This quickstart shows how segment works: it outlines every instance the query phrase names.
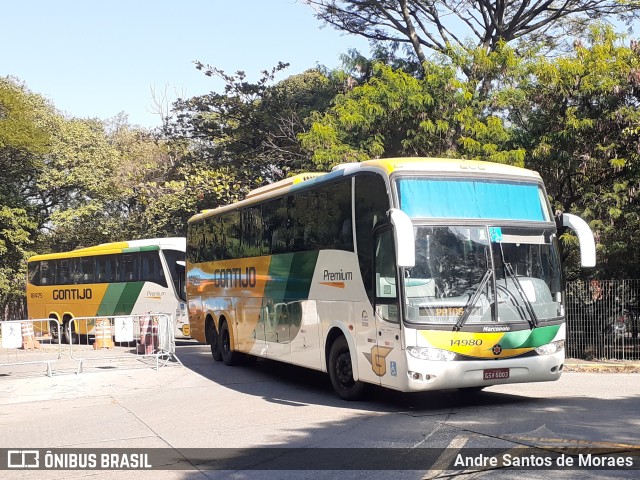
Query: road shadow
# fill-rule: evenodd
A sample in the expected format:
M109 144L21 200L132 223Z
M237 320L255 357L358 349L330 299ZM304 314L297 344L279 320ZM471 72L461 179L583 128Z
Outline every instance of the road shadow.
M336 397L326 373L263 358L259 358L230 367L212 359L208 346L194 343L184 344L178 346L176 353L185 367L218 384L245 394L260 396L271 402L295 404L314 404L381 412L393 412L404 411L419 414L437 413L444 408L448 413L451 409L485 405L496 407L502 405L527 404L539 402L540 399L487 391L478 391L454 389L412 393L400 392L372 385L368 389L362 401L347 402Z
M638 410L638 398L632 395L609 399L590 397L586 388L584 396L546 396L544 392L554 388L534 390L541 395L521 395L488 389L481 392L454 390L414 393L404 393L373 387L364 401L346 402L335 397L326 373L264 359L231 368L212 360L207 346L191 344L179 347L177 354L185 366L218 386L259 398L265 402L288 407L287 418L275 418L274 427L280 436L283 430L292 432L286 439L263 448L224 449L224 431L216 431L215 421L211 426L212 449L178 450L194 471L184 473L184 479L219 478L291 478L336 478L336 469L342 478L375 479L402 478L413 479L472 475L478 478L558 478L634 478L637 471L555 470L521 470L506 467L444 470L433 467L457 452L471 452L498 455L508 452L518 455L560 455L567 452L600 455L630 450L640 465L640 447L628 447L638 444L640 417ZM310 421L307 427L299 427L308 411L307 406L335 407L351 413L338 420ZM282 411L277 408L265 407L265 412Z

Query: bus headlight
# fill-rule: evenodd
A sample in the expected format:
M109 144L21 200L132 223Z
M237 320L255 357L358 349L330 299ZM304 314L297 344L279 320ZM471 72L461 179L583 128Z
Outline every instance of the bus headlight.
M565 341L563 340L559 340L541 346L536 348L535 351L540 355L550 355L558 352L564 349Z
M413 357L421 360L444 361L451 361L455 359L456 355L454 352L428 347L407 347L407 352Z

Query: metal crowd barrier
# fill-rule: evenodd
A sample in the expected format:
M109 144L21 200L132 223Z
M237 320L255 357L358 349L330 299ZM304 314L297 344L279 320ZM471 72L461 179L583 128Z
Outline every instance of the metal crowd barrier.
M51 332L61 332L59 322L55 319L31 319L27 320L18 320L0 321L0 366L23 365L45 363L47 376L52 377L52 369L51 364L61 358L61 335L51 335Z
M161 360L163 366L172 359L180 363L175 354L175 341L173 327L173 319L171 315L159 313L150 313L141 315L85 317L76 317L70 321L67 328L71 329L70 355L72 359L78 361L77 373L82 372L84 363L91 361L112 361L119 360L154 361L156 370L160 368Z

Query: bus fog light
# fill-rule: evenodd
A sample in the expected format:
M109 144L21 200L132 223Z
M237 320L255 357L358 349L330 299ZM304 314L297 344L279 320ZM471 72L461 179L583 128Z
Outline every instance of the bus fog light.
M564 349L565 340L560 340L553 342L549 343L536 348L535 351L540 355L548 355L556 353Z
M455 359L456 355L455 353L449 351L428 347L407 347L407 352L413 357L422 360L445 361L451 361Z
M417 381L421 381L422 380L422 376L420 373L416 372L409 371L408 374L410 379Z

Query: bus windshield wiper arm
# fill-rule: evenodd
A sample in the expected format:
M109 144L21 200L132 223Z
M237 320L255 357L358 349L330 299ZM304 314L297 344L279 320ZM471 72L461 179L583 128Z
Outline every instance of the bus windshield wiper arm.
M465 305L463 314L459 318L454 327L454 331L460 330L464 325L468 319L471 314L471 309L477 302L493 273L491 269L488 269L485 273L478 287L473 294L469 299Z
M527 319L529 323L531 329L538 327L539 323L537 316L527 296L510 263L504 263L505 270L507 274L512 280L515 286L525 305L526 311L529 313L530 319Z

